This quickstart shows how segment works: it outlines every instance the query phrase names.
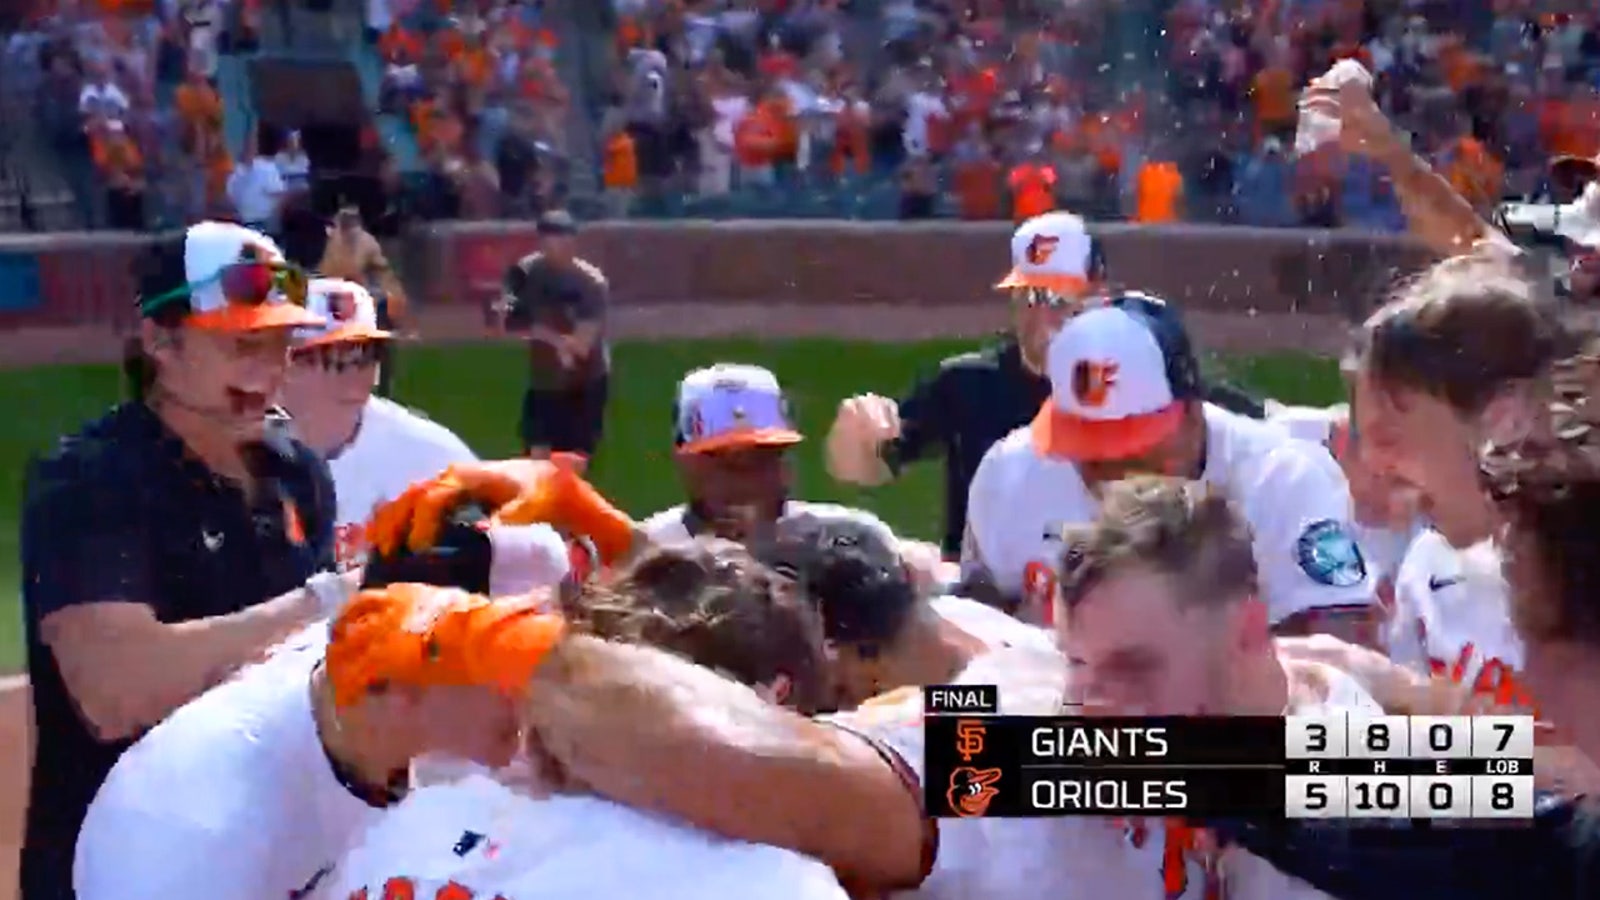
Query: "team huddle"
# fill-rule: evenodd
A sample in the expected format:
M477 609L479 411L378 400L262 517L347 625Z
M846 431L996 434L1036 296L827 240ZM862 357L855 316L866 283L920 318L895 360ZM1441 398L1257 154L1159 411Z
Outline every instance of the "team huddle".
M353 442L330 447L337 571L317 577L311 624L150 728L121 756L87 811L72 866L80 900L325 898L347 900L627 897L805 900L893 895L932 898L1311 898L1329 894L1182 820L930 818L923 806L922 684L998 685L1002 713L1050 716L1070 705L1126 716L1272 716L1333 710L1441 714L1534 708L1501 564L1492 505L1479 485L1478 444L1514 438L1539 398L1501 391L1549 366L1556 327L1491 255L1446 262L1404 290L1363 325L1343 368L1350 403L1323 410L1268 404L1265 419L1218 406L1178 309L1158 298L1115 288L1081 219L1055 212L1022 224L1012 243L1014 267L999 287L1012 295L1021 363L1049 384L1036 416L987 449L971 478L959 556L899 535L870 512L792 497L789 455L802 440L777 377L755 364L724 363L686 373L676 392L671 457L684 488L684 503L639 519L619 509L564 458L479 462L449 431L372 394L372 372L350 364L392 336L377 328L370 294L352 282L312 279L302 314L279 316L310 384L287 385L290 412ZM865 394L844 402L828 450L866 472L902 426L893 403ZM201 223L185 239L220 272L246 245L274 255L271 240L234 226ZM1559 735L1540 751L1542 786L1572 794L1594 783L1587 759Z

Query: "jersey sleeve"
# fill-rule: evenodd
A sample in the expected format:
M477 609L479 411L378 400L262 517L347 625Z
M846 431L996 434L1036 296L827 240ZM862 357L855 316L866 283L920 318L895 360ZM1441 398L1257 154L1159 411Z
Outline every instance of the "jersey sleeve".
M969 482L967 504L967 514L960 555L961 574L964 579L981 572L994 573L986 553L982 542L991 529L995 512L993 508L1000 468L999 451L1004 441L994 444L984 455Z
M1274 625L1302 611L1340 607L1365 607L1375 602L1374 585L1354 533L1349 488L1336 464L1322 447L1294 441L1266 455L1245 508L1254 532L1255 551L1263 593Z
M953 371L942 366L939 370L919 380L899 403L898 408L901 425L901 435L884 446L883 457L892 470L897 472L906 464L927 457L929 453L946 442L950 431L948 415L950 409L948 385Z

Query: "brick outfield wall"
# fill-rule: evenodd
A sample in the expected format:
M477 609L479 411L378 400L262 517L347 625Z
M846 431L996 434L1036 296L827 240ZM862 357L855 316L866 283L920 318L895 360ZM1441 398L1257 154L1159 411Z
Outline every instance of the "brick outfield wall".
M803 307L859 303L954 307L991 295L991 287L1008 265L1008 224L946 223L764 222L613 223L588 227L580 236L580 253L607 272L617 304L785 304ZM1428 259L1421 249L1403 239L1349 232L1180 226L1096 228L1116 280L1207 313L1298 313L1324 317L1358 318L1396 278L1419 269ZM147 239L139 235L89 234L0 238L0 329L89 324L120 327L132 324L133 260ZM394 257L413 295L435 304L481 306L496 296L506 264L532 249L537 239L526 221L436 225L408 238ZM11 900L31 746L26 682L17 677L0 683L0 900Z

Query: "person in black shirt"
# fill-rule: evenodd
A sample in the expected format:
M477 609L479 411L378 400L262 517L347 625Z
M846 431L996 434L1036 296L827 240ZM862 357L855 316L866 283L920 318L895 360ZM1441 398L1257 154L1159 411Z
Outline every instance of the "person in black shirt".
M74 844L86 809L114 762L139 734L299 627L328 615L348 596L347 584L329 573L333 567L334 492L326 464L289 433L287 420L270 405L287 372L291 328L322 322L303 308L304 276L287 265L270 238L236 225L206 222L152 246L139 271L141 330L124 365L135 395L31 463L27 475L21 534L26 639L37 750L34 756L21 869L21 897L27 900L70 898Z
M842 400L826 442L828 471L838 480L867 487L888 482L905 465L944 451L946 456L944 532L940 544L948 559L958 557L965 527L968 483L990 445L1031 421L1050 394L1050 384L1041 372L1048 341L1064 321L1107 288L1105 258L1079 216L1057 212L1027 220L1012 238L1013 271L996 287L1012 294L1013 330L993 346L943 360L934 374L918 382L900 403L871 393ZM1204 398L1231 411L1263 419L1265 407L1235 389L1207 385Z
M557 210L542 215L537 224L541 250L518 260L507 272L502 299L496 309L506 330L527 332L530 355L530 386L524 398L521 429L525 453L537 459L554 453L573 453L591 458L602 436L609 382L610 350L605 336L610 292L601 270L575 255L576 224L568 213Z

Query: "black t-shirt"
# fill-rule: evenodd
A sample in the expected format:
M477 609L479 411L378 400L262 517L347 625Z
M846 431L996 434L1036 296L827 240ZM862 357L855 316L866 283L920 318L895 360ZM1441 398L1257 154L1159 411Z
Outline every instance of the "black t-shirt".
M54 612L78 604L125 602L146 604L162 622L180 622L232 613L288 592L317 571L333 569L334 490L326 462L289 435L286 418L275 417L262 444L251 449L250 463L260 482L253 506L237 486L217 476L193 457L146 404L127 402L63 440L52 453L34 460L28 470L21 536L26 636L36 741L22 861L22 896L28 900L70 898L73 851L82 819L101 782L131 742L97 740L77 713L49 647L41 639L40 622Z
M539 341L530 341L530 386L536 389L559 389L589 383L605 376L609 370L609 348L606 342L605 327L609 302L608 283L599 269L581 259L573 259L570 264L553 262L537 251L508 268L503 288L503 302L508 308L506 324L511 330L524 330L533 325L540 325L559 334L570 334L581 324L597 323L602 331L591 353L564 369L547 345Z

